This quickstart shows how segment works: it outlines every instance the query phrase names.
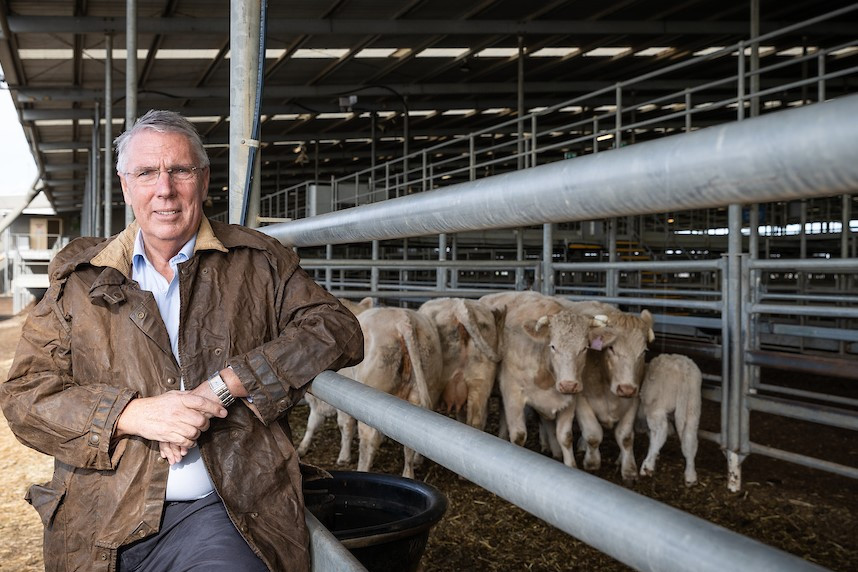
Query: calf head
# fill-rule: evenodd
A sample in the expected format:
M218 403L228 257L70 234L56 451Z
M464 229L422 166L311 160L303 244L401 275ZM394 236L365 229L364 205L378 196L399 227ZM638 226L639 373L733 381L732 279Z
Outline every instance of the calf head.
M533 322L525 324L525 331L531 336L547 344L546 364L554 376L556 392L567 394L575 394L583 391L583 374L586 363L588 344L588 332L590 328L590 318L570 311L563 311L553 315L544 316Z
M597 316L593 319L589 333L590 348L601 353L599 358L603 373L610 384L610 391L620 397L632 397L638 394L643 377L647 344L654 339L653 318L648 310L643 310L639 316L623 313L615 313Z

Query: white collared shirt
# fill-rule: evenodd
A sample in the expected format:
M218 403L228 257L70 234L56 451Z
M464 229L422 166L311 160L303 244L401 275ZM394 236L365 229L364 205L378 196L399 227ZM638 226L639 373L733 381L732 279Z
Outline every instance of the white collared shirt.
M173 279L169 282L158 272L145 254L142 231L138 231L135 241L132 262L132 278L139 284L141 289L149 291L153 294L169 336L172 351L177 362L181 364L178 349L178 341L180 310L181 305L177 265L191 258L196 240L196 234L185 244L177 255L170 259L169 263L173 273ZM165 501L198 500L214 491L214 486L202 461L198 447L193 447L182 461L171 466L168 478ZM184 390L184 379L182 378L180 388Z

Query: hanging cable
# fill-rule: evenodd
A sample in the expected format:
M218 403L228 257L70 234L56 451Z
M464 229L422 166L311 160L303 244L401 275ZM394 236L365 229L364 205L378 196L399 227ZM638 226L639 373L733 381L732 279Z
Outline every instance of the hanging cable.
M264 80L265 55L267 20L267 0L261 0L260 33L257 71L256 94L254 108L253 123L250 138L254 141L259 141L261 108L261 103ZM259 145L248 145L248 158L246 179L243 196L241 214L239 223L246 227L253 177L255 158Z

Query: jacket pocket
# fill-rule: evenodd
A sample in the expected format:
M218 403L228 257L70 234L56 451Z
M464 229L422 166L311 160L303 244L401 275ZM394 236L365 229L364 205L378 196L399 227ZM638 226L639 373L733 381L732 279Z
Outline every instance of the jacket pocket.
M44 526L49 527L58 508L65 494L65 490L58 490L50 488L49 483L31 485L25 497L26 501L33 506L39 515Z

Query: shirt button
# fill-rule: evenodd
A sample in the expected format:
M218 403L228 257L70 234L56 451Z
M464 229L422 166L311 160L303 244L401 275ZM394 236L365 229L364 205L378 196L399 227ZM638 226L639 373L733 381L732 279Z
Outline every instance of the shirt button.
M214 353L216 356L220 356L221 355L223 351L221 347L220 349L219 347L214 349Z

